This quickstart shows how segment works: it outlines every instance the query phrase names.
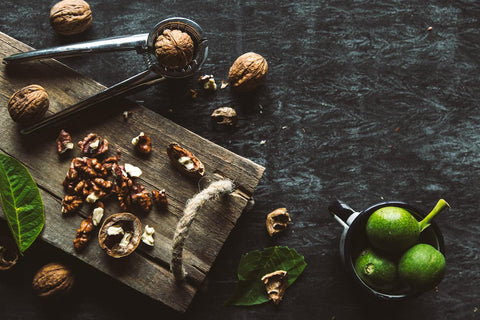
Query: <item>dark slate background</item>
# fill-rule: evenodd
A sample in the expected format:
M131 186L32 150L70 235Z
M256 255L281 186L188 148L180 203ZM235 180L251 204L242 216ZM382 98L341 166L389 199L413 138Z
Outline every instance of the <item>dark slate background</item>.
M217 259L205 288L199 292L184 317L204 319L460 319L478 319L480 303L480 279L478 207L480 156L480 91L480 4L477 0L395 1L305 1L219 1L205 0L183 1L110 1L90 0L94 18L92 29L79 36L62 38L54 34L48 22L49 9L56 1L2 1L0 30L36 48L119 35L148 32L158 21L171 16L185 16L198 22L208 34L210 54L202 72L214 75L218 83L227 77L229 66L242 52L253 51L262 54L269 63L268 80L252 95L239 97L228 88L210 95L203 93L194 101L182 97L185 88L197 88L196 78L182 86L162 84L131 97L177 123L226 148L267 167L255 196L256 204L252 211L243 215ZM444 235L446 245L447 273L437 292L431 291L413 300L397 304L370 302L354 291L340 265L338 244L341 227L328 215L327 204L338 196L358 210L384 200L403 200L428 211L441 196L453 207L435 219ZM181 318L177 314L80 262L74 261L57 250L39 242L32 247L15 270L0 275L0 319L84 319ZM236 271L241 254L272 245L289 245L304 255L308 265L303 275L287 292L279 308L269 304L246 308L223 306L236 284ZM142 59L133 52L64 59L65 63L105 85L111 85L144 69ZM77 285L71 299L58 303L47 303L36 298L29 287L34 273L41 265L54 260L66 261L77 273ZM268 237L264 225L266 213L283 206L287 207L294 221L286 233L273 240ZM241 116L240 126L233 130L219 130L212 127L209 116L213 109L224 105L235 107Z

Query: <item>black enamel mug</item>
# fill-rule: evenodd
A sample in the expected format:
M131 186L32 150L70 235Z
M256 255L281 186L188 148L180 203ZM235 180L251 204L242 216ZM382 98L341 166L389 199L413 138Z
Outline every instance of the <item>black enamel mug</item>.
M408 211L419 221L423 219L425 215L418 209L404 202L394 201L381 202L370 207L358 213L341 200L336 200L328 207L329 211L337 221L342 225L344 229L340 238L340 253L342 262L349 277L362 292L379 299L392 301L408 299L418 295L423 292L413 290L405 286L400 286L393 291L388 293L380 292L363 282L356 272L354 266L355 260L362 251L371 246L367 238L365 230L367 221L371 214L382 207L390 206L401 207ZM444 244L443 237L437 225L431 221L431 225L420 234L420 243L424 243L429 244L444 254Z

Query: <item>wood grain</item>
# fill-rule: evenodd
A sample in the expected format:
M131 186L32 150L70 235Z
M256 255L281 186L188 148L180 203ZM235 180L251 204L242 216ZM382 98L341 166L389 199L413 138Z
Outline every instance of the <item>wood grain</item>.
M103 104L60 125L30 136L20 136L18 125L11 120L7 112L0 112L1 151L14 157L26 165L40 188L45 205L46 223L41 239L80 259L131 287L179 311L185 311L212 265L222 246L253 193L263 173L264 168L217 145L181 127L146 108L124 99L118 99L107 104ZM144 173L139 180L149 190L166 188L169 204L168 209L162 210L155 208L148 214L137 213L143 224L155 227L155 245L152 249L142 245L130 257L114 260L103 253L95 239L80 253L74 252L73 243L75 233L82 219L90 213L90 208L85 204L77 214L61 216L61 203L64 193L61 183L65 176L71 159L80 154L78 149L66 157L59 158L55 150L55 139L61 127L70 132L75 142L81 139L90 132L94 132L110 141L110 155L114 155L116 150L121 151L121 162L133 164L141 168ZM182 284L176 284L169 270L171 241L177 223L182 214L186 201L198 192L197 181L186 178L176 171L170 163L166 153L166 146L171 142L177 142L194 153L204 164L208 175L216 175L234 180L238 189L231 195L208 204L197 217L185 246L184 261L188 279ZM17 65L0 65L0 105L6 106L9 98L15 91L28 84L38 84L47 89L51 102L48 114L56 112L103 89L102 85L79 74L55 60L45 60ZM153 152L148 158L136 156L130 140L138 135L141 130L152 138ZM0 32L0 58L18 52L27 51L32 48ZM116 201L107 201L106 215L121 211ZM125 110L132 110L132 116L126 121L121 114Z

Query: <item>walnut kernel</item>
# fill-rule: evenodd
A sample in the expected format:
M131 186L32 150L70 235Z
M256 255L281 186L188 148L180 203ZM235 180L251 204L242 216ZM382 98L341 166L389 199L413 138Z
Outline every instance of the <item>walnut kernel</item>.
M229 82L238 92L245 92L255 90L263 81L267 73L268 65L264 57L254 52L248 52L237 58L229 70Z
M92 22L92 14L91 9L88 3L82 0L64 0L57 3L51 8L50 15L50 24L57 33L63 35L73 35L78 34L88 29Z
M8 111L11 117L15 122L24 123L30 123L42 118L48 109L49 105L49 98L45 89L38 85L29 85L15 92L10 98L8 104Z

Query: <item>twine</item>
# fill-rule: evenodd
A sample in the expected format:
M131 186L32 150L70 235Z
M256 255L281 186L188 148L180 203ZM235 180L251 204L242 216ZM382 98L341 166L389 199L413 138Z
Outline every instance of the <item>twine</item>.
M187 240L189 228L200 208L208 201L221 195L227 194L234 191L234 183L230 180L222 180L211 183L208 187L197 194L187 202L184 210L184 214L178 223L174 235L171 256L171 270L176 281L180 281L184 280L186 275L182 262L183 258L183 249L186 238Z

